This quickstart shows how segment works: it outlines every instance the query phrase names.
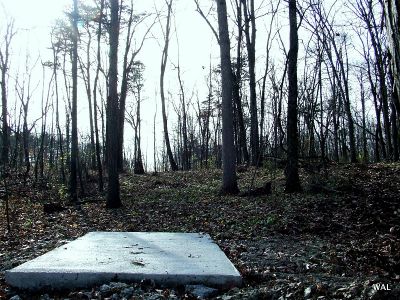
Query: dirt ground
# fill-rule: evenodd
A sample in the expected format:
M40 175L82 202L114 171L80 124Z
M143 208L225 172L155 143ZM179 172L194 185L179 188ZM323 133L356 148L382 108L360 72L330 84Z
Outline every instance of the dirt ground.
M45 291L34 295L8 287L4 280L4 271L11 268L91 231L172 231L209 233L234 264L244 278L244 287L211 293L209 297L219 299L400 299L400 164L375 164L370 165L330 164L321 168L312 168L306 165L300 170L304 192L296 194L284 194L283 171L269 167L242 170L238 174L240 191L247 191L262 186L267 182L272 182L272 194L249 197L218 195L221 172L213 169L197 171L138 175L123 174L121 178L122 209L110 210L105 209L104 195L95 192L95 182L86 188L86 194L81 197L82 202L79 206L69 204L65 186L49 183L38 185L20 183L10 188L10 231L7 230L4 199L0 201L0 299L7 299L17 295L22 299L171 299L196 299L195 295L183 287L167 290L146 283L123 285L114 284L107 290L109 283L84 290L63 291L59 292ZM62 204L51 212L44 212L44 205L49 202ZM134 294L125 294L128 287Z

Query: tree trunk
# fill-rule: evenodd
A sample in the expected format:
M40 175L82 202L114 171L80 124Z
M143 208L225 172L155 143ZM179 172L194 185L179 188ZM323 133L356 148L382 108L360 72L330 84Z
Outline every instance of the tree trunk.
M91 64L90 60L91 52L91 45L92 37L89 29L87 29L88 36L88 40L86 48L86 70L86 74L83 74L84 76L87 95L88 101L90 133L90 165L93 170L96 166L95 141L94 133L93 114L92 98L91 79ZM84 73L83 67L82 65L82 73Z
M190 154L188 146L187 124L187 109L186 104L185 93L183 85L183 81L182 81L180 69L179 54L178 55L178 62L177 71L178 79L180 90L180 97L182 109L182 139L183 145L182 162L182 166L183 170L190 170L191 166L190 165Z
M58 82L57 71L58 59L57 54L59 50L59 49L54 48L57 47L53 44L52 48L53 52L53 73L55 84L56 107L56 128L58 135L58 139L60 155L59 154L60 160L60 166L62 181L64 183L66 183L66 178L64 166L64 154L63 143L63 139L59 118L59 101Z
M288 104L287 127L287 143L288 147L287 154L287 163L285 171L286 179L286 192L297 192L301 190L298 168L298 142L297 119L297 99L298 95L297 80L297 66L298 44L297 19L297 15L296 0L289 0L289 11L290 33L290 48L288 56Z
M385 0L384 6L386 19L386 25L388 32L389 47L390 55L391 68L393 75L394 83L394 87L397 97L393 97L393 102L397 112L397 118L400 122L400 98L399 100L400 92L400 5L398 1L392 0Z
M392 106L391 104L392 114L391 116L394 153L394 160L399 161L399 139L398 126L400 123L400 5L398 1L390 0L386 0L384 4L384 10L385 10L387 34L389 43L390 61L390 67L392 75L393 88L392 95Z
M376 21L372 5L372 2L368 1L368 7L366 13L369 15L365 19L373 48L376 62L376 66L378 74L379 84L379 93L382 106L383 117L384 125L385 138L386 142L388 156L391 157L393 153L390 119L387 86L386 80L387 76L384 54L380 41L379 34L380 28Z
M217 0L218 21L219 27L220 54L221 58L222 91L222 139L223 183L221 192L224 194L235 194L239 192L237 184L235 160L234 138L233 125L232 96L232 72L230 54L230 46L228 24L227 17L226 4L225 0Z
M165 100L164 83L164 78L167 61L168 55L170 28L171 20L172 4L172 0L168 1L168 12L166 25L164 49L163 49L161 65L160 82L160 90L162 109L163 126L164 130L164 136L166 147L167 155L169 160L170 166L172 171L177 171L178 167L174 159L170 143L168 129L167 119L165 103L166 99Z
M339 127L339 117L337 99L338 97L336 83L336 79L334 75L332 78L332 116L333 126L334 152L333 157L336 162L339 162L339 133L338 135Z
M156 123L157 109L157 105L156 103L156 107L153 119L153 154L154 174L155 173L157 173L157 156L156 139Z
M392 129L393 149L393 161L399 161L399 138L398 127L397 123L396 110L393 103L392 102L391 109L391 119Z
M103 173L101 157L100 152L101 154L101 149L99 136L99 132L97 110L98 110L97 103L97 95L98 93L97 88L101 63L101 54L100 49L101 41L102 25L102 21L104 16L103 12L104 8L104 0L101 0L100 7L100 15L98 27L97 42L97 62L96 73L94 81L93 94L93 101L94 123L95 142L96 160L96 164L98 176L98 181L99 189L102 193L103 189Z
M380 137L382 136L381 119L381 109L378 104L378 96L376 87L376 83L374 83L372 72L371 63L369 57L369 50L364 50L365 54L367 58L366 62L367 64L367 70L368 80L370 85L370 89L374 106L376 118L375 143L375 162L379 162L381 160L380 153L380 149L381 147L382 155L383 159L386 159L386 152L384 142Z
M342 78L344 85L345 96L344 99L344 106L347 117L348 127L349 132L350 150L350 159L352 163L356 163L357 161L357 155L355 139L354 124L354 122L351 111L350 96L348 80L348 60L347 47L345 43L346 66L346 69L344 66L343 58L339 59L339 63L341 70ZM340 54L339 57L341 56Z
M7 76L9 69L9 63L10 49L11 43L13 36L17 33L14 30L14 22L12 21L7 24L6 33L4 37L5 41L5 49L0 48L0 60L1 82L2 111L2 151L1 155L3 166L4 167L8 166L9 160L9 149L10 145L9 136L8 113L7 104Z
M26 180L29 175L30 170L31 166L30 160L29 149L29 137L30 133L28 129L27 116L28 112L28 108L27 104L26 107L24 104L24 113L23 132L23 143L24 153L25 167L24 182L26 182Z
M320 143L321 155L322 163L324 164L326 157L326 139L325 134L323 129L324 127L324 122L323 117L324 117L323 96L323 89L322 68L322 51L323 50L319 49L318 57L319 55L318 76L319 87L320 117ZM326 126L328 127L328 123Z
M9 150L9 132L8 127L7 102L6 81L6 74L8 69L9 68L6 67L2 68L2 79L1 83L2 95L2 160L3 166L7 166L8 164Z
M106 206L109 208L117 208L121 206L119 177L118 170L118 134L115 134L115 128L118 128L118 53L119 31L120 27L119 18L119 0L110 0L111 8L111 16L109 38L110 43L109 64L109 91L107 101L106 139L107 156L108 160L107 165L109 181L108 186L107 201Z
M136 154L134 158L134 173L137 174L144 174L145 172L143 165L143 162L141 148L141 84L140 80L137 85L137 99L136 116L135 137L135 154Z
M363 82L363 72L361 72L359 80L361 92L360 98L361 102L362 110L362 135L363 155L363 163L367 163L369 162L369 158L367 146L366 129L366 125L365 106L365 92Z
M77 25L78 19L78 6L77 1L79 0L74 0L74 8L72 17L73 29L72 40L73 44L72 57L72 108L71 117L72 121L71 136L71 155L70 184L71 202L78 202L77 191L77 174L78 144L77 121L77 79L78 41L78 29Z
M248 59L250 99L250 114L251 118L250 123L250 137L251 159L251 165L256 166L260 166L260 158L258 122L257 103L256 87L255 70L255 52L256 30L255 23L254 0L250 0L250 6L248 9L247 2L249 0L242 0L245 20L245 29L246 43L248 55ZM250 26L251 28L251 34L250 31Z
M249 162L249 155L247 147L246 138L246 131L244 123L242 103L240 93L241 80L242 64L242 58L241 49L243 32L242 23L242 3L240 0L237 4L237 17L238 37L236 55L236 73L234 74L233 93L233 97L236 110L235 109L237 120L238 126L239 152L239 157L238 161L242 163L242 159L247 165Z

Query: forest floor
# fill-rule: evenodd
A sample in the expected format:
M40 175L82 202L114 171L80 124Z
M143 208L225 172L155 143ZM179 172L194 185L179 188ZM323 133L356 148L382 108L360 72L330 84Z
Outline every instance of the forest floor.
M283 170L268 168L246 170L238 173L239 185L242 191L248 190L254 177L254 186L259 187L272 181L272 194L255 197L218 196L221 177L221 170L209 170L141 175L123 174L121 180L122 209L106 210L103 195L90 191L85 192L90 195L81 199L87 201L78 207L68 205L66 191L62 186L48 184L38 187L20 185L13 188L10 198L11 231L7 231L4 200L0 200L0 299L7 299L17 294L23 299L121 299L125 295L133 295L133 299L196 299L182 287L165 291L146 283L133 285L109 284L84 290L58 292L44 291L45 295L30 295L7 286L4 280L4 271L20 264L91 231L169 231L209 233L244 277L244 287L213 293L212 298L220 299L400 299L400 164L344 165L331 164L321 169L301 168L301 176L304 192L296 194L284 194L284 179ZM50 213L44 213L43 204L48 202L60 202L66 210Z

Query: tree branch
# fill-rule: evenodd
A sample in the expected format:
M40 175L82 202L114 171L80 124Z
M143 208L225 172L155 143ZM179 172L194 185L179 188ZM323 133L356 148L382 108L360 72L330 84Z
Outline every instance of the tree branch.
M215 36L218 43L218 44L220 43L219 36L217 32L213 26L207 18L207 17L202 10L199 5L199 4L198 0L194 0L194 1L196 5L196 10L200 15L206 22L212 31Z

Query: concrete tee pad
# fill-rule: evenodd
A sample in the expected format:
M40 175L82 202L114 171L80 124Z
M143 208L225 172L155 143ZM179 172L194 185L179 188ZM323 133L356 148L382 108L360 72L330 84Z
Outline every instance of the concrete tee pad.
M202 284L210 286L226 288L240 285L242 281L240 274L218 246L212 240L208 234L188 233L142 232L90 232L90 233L10 270L6 271L6 282L12 286L23 289L38 290L47 288L56 289L69 289L90 286L115 281L138 282L144 279L151 279L161 286L174 286L182 284Z

